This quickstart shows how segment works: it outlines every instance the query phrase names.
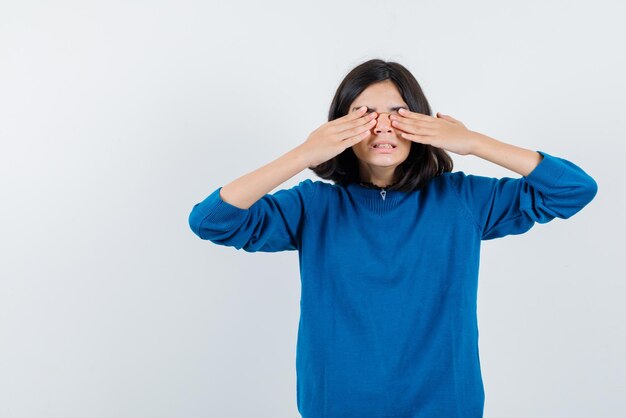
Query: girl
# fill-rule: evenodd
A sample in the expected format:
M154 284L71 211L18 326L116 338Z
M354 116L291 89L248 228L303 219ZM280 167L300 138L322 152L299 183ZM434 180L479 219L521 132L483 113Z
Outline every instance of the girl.
M191 228L200 238L250 252L299 251L301 282L301 307L296 356L297 406L302 417L456 417L477 418L483 416L484 390L480 367L476 305L481 241L527 232L536 222L545 224L556 217L567 219L582 209L597 195L597 182L574 163L541 151L524 149L467 129L462 122L438 112L435 118L418 82L404 66L374 58L354 68L339 85L330 108L329 121L311 133L306 140L274 161L213 191L207 198L194 206L188 219ZM453 163L447 152L480 157L518 173L521 178L491 178L452 171ZM305 180L291 188L267 193L306 168L330 182Z

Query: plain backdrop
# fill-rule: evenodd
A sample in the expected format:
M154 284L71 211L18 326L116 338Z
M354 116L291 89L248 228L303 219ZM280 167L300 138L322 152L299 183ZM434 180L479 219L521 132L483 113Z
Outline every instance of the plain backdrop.
M525 234L483 242L478 299L481 362L486 394L485 418L589 418L626 416L626 289L624 269L625 204L622 168L626 151L624 17L626 9L622 1L429 2L411 1L279 2L153 1L1 1L0 6L0 418L203 417L297 417L295 359L300 290L297 252L250 253L200 240L187 225L190 210L215 189L271 161L302 142L327 119L330 102L341 79L355 66L371 58L400 62L418 79L433 109L461 120L468 128L515 145L565 158L580 166L599 183L597 198L572 218L536 225ZM478 157L454 155L455 171L497 177L520 175ZM289 187L316 174L307 169L279 187Z

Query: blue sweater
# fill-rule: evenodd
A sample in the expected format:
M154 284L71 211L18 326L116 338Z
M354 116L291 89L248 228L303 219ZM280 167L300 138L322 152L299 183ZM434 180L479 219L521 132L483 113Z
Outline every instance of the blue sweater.
M293 187L265 195L248 209L238 208L222 200L219 187L192 209L189 219L190 228L202 239L251 252L297 250L299 254L301 285L300 314L296 353L297 399L298 410L304 418L337 417L474 418L483 417L484 391L479 359L477 313L477 290L481 241L524 233L536 223L545 223L557 217L567 219L587 205L597 193L597 183L573 162L538 151L543 157L538 166L526 177L498 179L456 172L445 173L432 179L425 188L412 192L372 189L353 183L346 187L320 181L305 180Z

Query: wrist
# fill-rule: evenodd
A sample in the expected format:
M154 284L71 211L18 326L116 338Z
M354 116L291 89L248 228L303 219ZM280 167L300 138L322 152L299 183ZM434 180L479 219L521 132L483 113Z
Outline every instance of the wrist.
M301 166L303 170L310 167L312 163L308 158L309 153L305 149L302 144L301 144L287 152L300 166Z
M470 150L469 154L476 156L479 154L482 147L491 140L491 138L481 133L474 131L469 130L469 134Z

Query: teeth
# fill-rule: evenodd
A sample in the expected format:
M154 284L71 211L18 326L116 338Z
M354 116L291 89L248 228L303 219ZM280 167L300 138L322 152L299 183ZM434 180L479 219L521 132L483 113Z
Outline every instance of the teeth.
M378 144L373 147L375 148L392 148L394 147L390 144Z

